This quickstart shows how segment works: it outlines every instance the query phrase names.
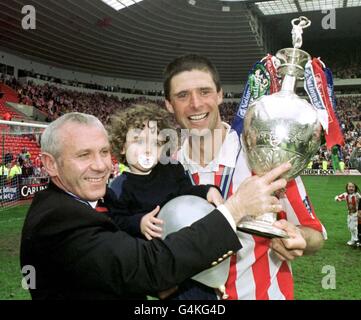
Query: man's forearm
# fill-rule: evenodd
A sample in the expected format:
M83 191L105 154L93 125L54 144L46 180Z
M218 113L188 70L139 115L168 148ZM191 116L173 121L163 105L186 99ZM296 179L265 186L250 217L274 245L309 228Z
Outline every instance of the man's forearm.
M304 254L307 255L313 254L319 250L323 247L324 241L322 234L320 232L308 227L300 226L299 228L301 231L301 233L305 239L307 244L305 251L304 249Z

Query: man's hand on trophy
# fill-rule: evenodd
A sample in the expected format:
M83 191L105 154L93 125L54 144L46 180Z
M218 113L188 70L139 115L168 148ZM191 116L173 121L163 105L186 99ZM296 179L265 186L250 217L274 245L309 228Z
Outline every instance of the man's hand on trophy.
M256 216L263 214L266 212L278 212L283 209L278 198L272 195L276 191L285 187L288 182L284 179L276 179L291 168L290 163L285 163L280 165L261 177L255 176L250 177L243 181L236 191L225 203L225 205L233 217L237 225L245 215Z
M302 256L304 251L306 248L307 244L302 230L298 228L293 224L285 220L279 220L274 223L273 226L277 227L283 230L288 234L289 238L283 239L279 238L275 238L271 240L270 245L271 249L273 249L278 258L283 261L287 260L291 261L298 257Z

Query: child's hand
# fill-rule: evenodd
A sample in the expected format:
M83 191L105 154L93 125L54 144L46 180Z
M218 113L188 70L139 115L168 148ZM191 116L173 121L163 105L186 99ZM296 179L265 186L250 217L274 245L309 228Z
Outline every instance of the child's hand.
M157 206L154 210L146 214L142 217L140 225L141 233L149 240L156 237L161 238L162 234L162 228L156 225L162 225L164 221L155 217L158 213L161 207Z
M341 200L337 197L339 196L335 196L334 200L335 198L335 202L336 201L340 202Z
M218 190L217 188L211 187L208 192L207 195L207 201L214 204L216 206L218 206L224 203L224 200L222 196Z

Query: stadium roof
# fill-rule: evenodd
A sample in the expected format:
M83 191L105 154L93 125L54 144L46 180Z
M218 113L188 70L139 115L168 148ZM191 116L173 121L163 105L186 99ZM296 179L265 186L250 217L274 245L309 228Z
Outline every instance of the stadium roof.
M107 5L104 0L8 0L1 1L0 20L0 47L4 49L41 62L74 70L121 78L157 81L162 80L162 71L167 63L177 55L189 52L203 54L209 57L218 67L223 83L236 83L243 82L252 64L267 53L291 44L291 19L305 14L312 20L312 26L304 34L305 43L314 41L321 38L360 37L361 31L360 18L361 8L344 9L349 5L361 5L357 0L337 0L342 9L336 9L337 26L335 30L322 30L321 21L325 15L318 11L305 11L302 5L308 5L312 10L317 9L325 0L244 1L198 0L109 0L118 6L116 10ZM24 5L33 5L36 11L36 30L23 30L20 22L24 16L20 11ZM298 11L285 14L267 13L262 8L270 10L283 9L278 3Z

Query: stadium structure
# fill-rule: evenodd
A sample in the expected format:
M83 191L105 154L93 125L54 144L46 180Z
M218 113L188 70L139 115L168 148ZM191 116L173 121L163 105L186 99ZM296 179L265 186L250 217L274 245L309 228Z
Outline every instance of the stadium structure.
M336 67L335 80L335 90L340 100L357 99L351 119L341 112L341 122L352 122L353 126L359 125L359 94L361 84L359 52L361 29L358 22L361 11L360 3L354 0L336 1L308 1L304 0L276 1L168 0L120 1L75 0L49 1L2 1L0 20L1 35L0 50L0 63L3 82L0 113L20 122L50 121L60 113L78 108L72 105L59 107L59 101L53 101L49 94L33 93L34 88L19 89L21 84L55 88L79 92L79 95L102 93L115 96L120 107L123 99L144 99L155 100L162 104L162 72L168 61L183 53L198 53L207 56L217 66L225 95L225 107L221 109L226 120L230 122L235 112L249 72L253 64L269 53L275 53L279 48L291 46L291 19L305 14L313 23L304 33L304 49L316 57L320 56L327 65ZM23 134L18 138L4 138L2 156L13 146L12 155L17 157L23 147L27 148L33 163L40 153L35 138ZM105 114L97 114L98 107L86 111L98 115L105 123L116 107L105 102ZM341 66L339 62L356 64L356 71L346 75L342 72L352 66ZM345 153L346 158L351 153L355 139L353 135ZM330 169L330 164L326 167L321 164L316 169ZM347 130L350 125L341 123ZM323 158L331 159L327 153ZM355 131L358 136L360 127Z
M231 122L237 110L251 66L268 53L275 54L278 49L291 46L291 20L306 15L313 23L303 34L303 49L315 57L320 57L334 73L334 81L337 104L336 109L345 137L345 144L335 151L343 165L337 169L332 166L332 151L322 147L304 174L311 175L350 176L361 184L358 170L349 161L361 132L361 0L275 0L271 1L197 0L0 0L0 124L1 131L0 150L0 216L2 210L31 200L35 193L45 188L49 180L41 165L40 146L41 133L48 123L67 112L78 111L94 114L106 125L111 116L118 108L127 108L132 102L151 100L164 107L162 74L167 63L177 56L187 53L195 53L207 56L218 68L224 93L224 101L221 111L224 121ZM300 95L306 96L301 83L297 88Z

